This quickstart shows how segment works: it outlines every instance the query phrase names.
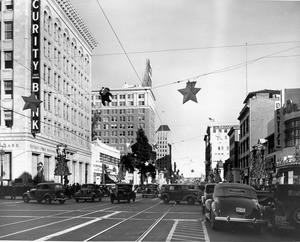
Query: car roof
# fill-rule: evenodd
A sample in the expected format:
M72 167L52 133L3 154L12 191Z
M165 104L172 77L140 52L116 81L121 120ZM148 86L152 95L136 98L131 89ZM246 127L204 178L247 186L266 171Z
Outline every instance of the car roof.
M218 187L218 188L221 187L228 188L226 187L235 188L239 188L250 189L255 190L254 187L251 186L247 184L241 183L230 183L226 182L228 183L220 183L216 184L215 189Z

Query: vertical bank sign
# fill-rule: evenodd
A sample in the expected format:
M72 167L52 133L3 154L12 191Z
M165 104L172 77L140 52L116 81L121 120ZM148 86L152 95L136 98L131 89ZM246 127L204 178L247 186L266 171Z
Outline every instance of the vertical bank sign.
M36 99L40 99L40 0L31 0L31 8L32 12L31 19L31 72L31 93L35 95ZM40 133L41 124L40 115L40 108L38 107L35 111L31 110L31 131L34 137L36 133Z

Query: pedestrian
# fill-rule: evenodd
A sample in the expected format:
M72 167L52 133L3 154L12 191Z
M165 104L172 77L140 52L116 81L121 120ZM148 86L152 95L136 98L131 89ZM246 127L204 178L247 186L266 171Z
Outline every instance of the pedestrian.
M15 201L16 195L16 189L15 182L12 182L11 185L12 185L11 192L11 199L14 199Z

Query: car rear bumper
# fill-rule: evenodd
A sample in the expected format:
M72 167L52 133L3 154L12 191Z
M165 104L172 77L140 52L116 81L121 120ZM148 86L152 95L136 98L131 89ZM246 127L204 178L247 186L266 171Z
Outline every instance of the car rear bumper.
M238 218L236 218L228 216L226 217L215 217L216 222L217 221L221 221L231 223L231 222L235 223L239 223L254 224L259 224L266 225L267 223L267 221L266 220L258 219L253 218L255 219Z

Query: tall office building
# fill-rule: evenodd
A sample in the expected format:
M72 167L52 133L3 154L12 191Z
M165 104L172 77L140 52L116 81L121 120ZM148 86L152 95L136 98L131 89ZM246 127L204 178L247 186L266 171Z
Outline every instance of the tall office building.
M57 146L60 144L66 148L66 157L67 165L71 174L67 177L70 183L77 182L81 183L89 181L91 153L90 148L91 131L90 127L91 117L90 97L91 87L91 58L92 50L98 44L72 5L69 0L10 0L1 2L1 90L0 107L1 117L0 128L1 164L4 184L8 184L11 180L17 179L25 184L34 182L47 181L61 181L61 176L54 175L57 153Z
M274 118L274 112L277 108L278 104L280 106L280 90L265 90L255 91L249 93L244 101L244 106L239 115L238 119L240 122L240 171L241 182L249 184L250 183L249 174L249 169L251 165L251 151L253 146L257 143L258 139L262 138L267 137L267 123Z
M102 142L121 151L121 154L125 154L131 151L130 145L134 144L136 141L136 133L139 128L143 129L148 139L149 144L151 145L155 143L155 97L150 87L125 84L123 88L115 89L111 89L112 98L110 103L105 106L102 104L99 92L101 90L92 90L92 101L93 135L93 139L98 139Z

